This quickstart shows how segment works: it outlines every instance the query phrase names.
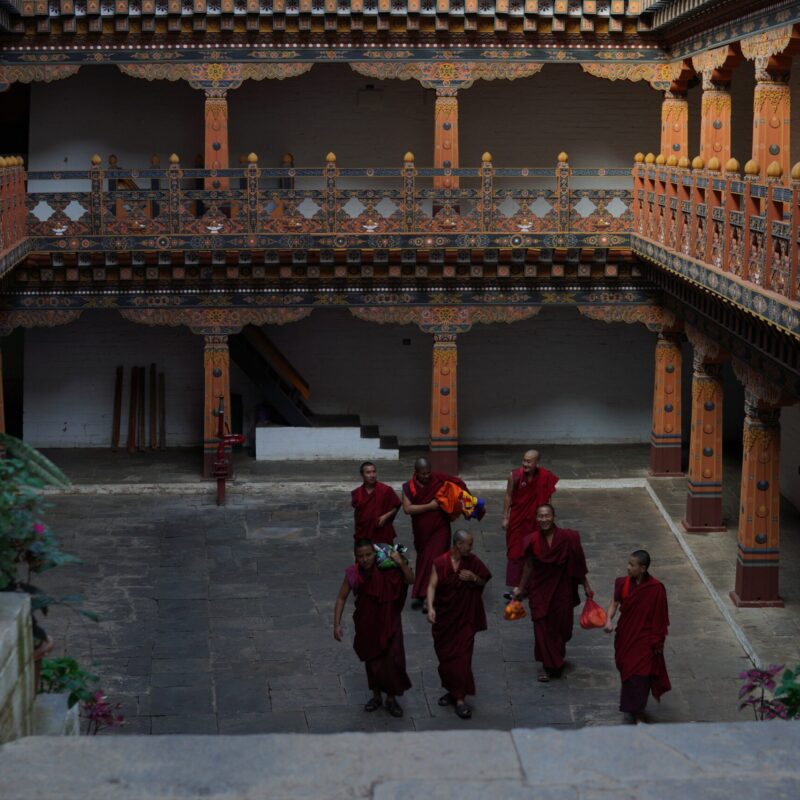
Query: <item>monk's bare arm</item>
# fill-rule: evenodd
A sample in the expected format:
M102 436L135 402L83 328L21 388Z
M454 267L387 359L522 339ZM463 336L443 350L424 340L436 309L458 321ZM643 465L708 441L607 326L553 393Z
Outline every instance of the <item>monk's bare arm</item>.
M435 566L433 566L427 589L427 594L426 598L428 610L427 618L430 623L434 624L436 620L436 614L434 606L434 601L436 589L438 582L438 574Z
M377 523L377 527L382 527L393 520L399 511L399 507L396 507L380 517L379 518Z
M519 586L514 588L513 593L514 597L517 598L523 596L527 591L527 587L529 583L532 570L533 570L533 559L529 554L526 558L523 568Z
M613 619L617 612L619 605L618 601L616 599L612 598L607 610L607 620L604 628L605 632L610 633L613 631Z
M335 603L333 631L336 641L342 641L343 637L343 629L341 625L341 620L347 598L350 592L350 586L346 576L341 586Z
M403 507L404 512L408 515L418 515L433 510L439 509L439 505L437 501L432 501L429 503L420 505L412 504L404 492L402 499Z
M460 580L471 583L480 588L486 585L487 581L471 571L467 569L463 569L459 571L458 576Z
M513 473L509 475L506 492L504 497L504 501L502 521L502 526L503 530L506 530L509 523L513 488Z
M390 553L390 557L399 567L403 575L406 584L413 585L414 581L414 576L413 571L410 566L402 557L400 553L393 549Z

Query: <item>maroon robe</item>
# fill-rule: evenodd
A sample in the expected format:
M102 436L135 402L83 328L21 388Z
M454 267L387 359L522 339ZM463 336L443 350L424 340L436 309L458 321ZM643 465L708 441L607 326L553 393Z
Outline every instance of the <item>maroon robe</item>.
M355 629L354 649L360 660L364 661L370 689L382 691L390 695L400 695L412 686L406 671L401 614L406 599L408 587L399 568L381 569L375 566L367 572L359 567L354 589L355 607L353 617Z
M658 702L661 696L671 689L663 652L663 648L669 625L667 597L665 587L654 577L647 575L638 586L634 579L620 577L615 580L614 597L620 604L620 617L617 625L615 639L615 660L622 682L620 710L628 713L643 714L650 691Z
M529 538L525 551L533 557L533 570L528 587L530 607L535 639L535 660L541 662L546 670L559 670L563 667L567 643L571 638L573 629L574 607L579 604L578 588L585 580L588 570L578 531L554 527L552 542L549 546L545 537L538 529Z
M518 586L520 581L525 559L525 540L532 533L536 526L536 512L539 506L548 503L555 492L559 478L551 472L538 466L531 475L526 476L522 467L512 470L512 489L509 519L506 531L507 561L506 586Z
M451 528L449 516L441 510L434 509L420 514L412 515L411 519L415 550L417 554L415 573L415 581L412 591L412 597L424 599L426 594L434 559L451 548ZM466 485L460 478L437 472L432 472L426 485L419 483L415 477L403 485L403 492L413 505L424 505L435 500L435 495L445 481L449 481L466 490Z
M455 700L463 700L465 695L475 695L475 685L471 665L475 634L488 628L482 597L483 587L472 582L459 580L448 552L434 559L438 579L434 601L436 620L432 627L434 646L439 662L439 673L442 685ZM478 557L471 554L462 557L457 570L468 569L488 583L492 574Z
M367 539L374 543L394 543L396 533L391 520L381 527L377 525L379 518L385 514L401 506L401 501L392 487L378 481L371 492L367 491L363 484L351 492L352 504L355 511L355 521L354 540Z

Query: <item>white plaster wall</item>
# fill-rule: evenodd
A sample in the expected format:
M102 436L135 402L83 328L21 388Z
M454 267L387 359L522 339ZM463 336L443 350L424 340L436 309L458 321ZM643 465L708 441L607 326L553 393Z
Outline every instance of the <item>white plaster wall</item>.
M168 446L196 445L202 442L203 384L203 340L185 328L150 327L125 321L115 312L88 312L76 323L52 329L36 328L26 331L24 385L24 439L36 447L110 447L113 415L115 372L117 365L125 366L122 409L121 446L126 442L130 391L130 367L146 366L149 393L149 365L154 362L165 374L166 442Z
M800 511L800 404L781 409L781 462L780 479L781 493Z

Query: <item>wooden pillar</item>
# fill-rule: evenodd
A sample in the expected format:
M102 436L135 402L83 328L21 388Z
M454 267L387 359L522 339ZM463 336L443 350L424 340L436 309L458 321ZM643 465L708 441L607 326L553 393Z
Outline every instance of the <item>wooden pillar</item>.
M224 91L207 90L205 102L205 132L204 165L206 170L229 169L228 116L228 106ZM209 190L223 190L229 188L229 178L207 178L204 183L204 189Z
M707 165L714 156L720 161L722 171L731 157L731 97L729 83L721 79L727 75L721 76L716 69L702 72L702 86L703 90L701 112L700 155Z
M655 354L655 374L651 438L651 474L655 476L676 476L681 474L681 355L680 334L662 333L658 337Z
M458 474L458 428L457 405L457 343L455 334L435 334L433 349L430 456L433 470L446 472L450 474Z
M783 56L767 57L759 56L756 60L756 85L754 94L753 137L752 157L760 166L762 175L766 175L768 166L775 160L781 165L784 177L791 173L790 150L790 98L789 75L791 60Z
M458 129L458 105L456 89L438 88L436 92L435 112L434 157L434 169L458 168L459 164ZM457 189L459 185L459 178L450 176L442 176L433 178L433 189Z
M218 419L216 413L221 396L224 400L225 419L229 428L231 410L230 401L229 354L227 335L204 335L204 429L203 434L204 448L203 477L211 477L217 446Z
M734 604L745 607L784 606L779 594L780 499L779 474L780 440L779 407L764 407L746 391L738 542L735 590L730 594Z
M704 352L695 348L692 387L691 432L687 485L687 497L686 514L682 525L688 532L710 532L727 530L722 522L723 454L722 450L723 408L724 394L719 365L706 361Z
M662 102L661 121L661 154L666 158L673 154L676 158L688 157L688 102L685 96L666 91Z

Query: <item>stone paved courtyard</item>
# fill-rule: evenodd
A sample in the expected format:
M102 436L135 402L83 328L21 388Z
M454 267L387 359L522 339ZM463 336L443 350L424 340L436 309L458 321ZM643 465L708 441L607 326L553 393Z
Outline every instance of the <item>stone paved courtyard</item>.
M441 693L429 626L422 614L405 608L404 625L408 668L414 687L401 699L406 715L397 721L381 710L367 715L361 708L368 696L363 668L352 650L352 599L345 613L348 641L338 644L331 635L334 598L351 555L352 511L344 494L329 497L298 488L279 496L232 496L227 508L216 508L209 497L75 496L55 498L49 517L67 550L83 557L83 566L61 569L59 579L42 582L51 592L81 592L103 621L95 625L59 608L46 623L58 649L96 666L112 699L123 703L127 722L121 733L231 733L437 730L454 728L577 727L618 723L618 675L614 667L612 638L599 631L577 630L568 650L567 677L546 685L536 683L531 621L503 621L504 543L499 524L502 494L486 494L490 512L481 523L470 523L477 551L496 576L485 591L490 630L478 636L474 662L478 692L473 720L465 723L435 703ZM561 525L580 529L599 601L604 603L631 550L643 546L653 554L653 572L667 584L672 622L666 653L674 690L650 710L653 722L746 720L737 708L738 672L749 665L740 646L644 489L608 491L562 490L555 497ZM397 524L400 541L410 542L410 521L401 513Z

